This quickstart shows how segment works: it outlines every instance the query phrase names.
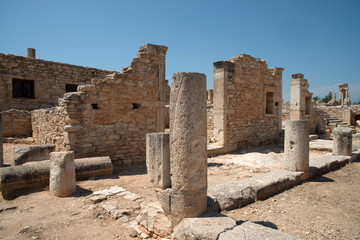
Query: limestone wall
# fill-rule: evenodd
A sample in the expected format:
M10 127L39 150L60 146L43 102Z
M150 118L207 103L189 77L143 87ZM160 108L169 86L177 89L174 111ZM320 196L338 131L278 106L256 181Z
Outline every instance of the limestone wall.
M207 141L208 143L212 143L214 140L213 135L214 137L213 129L214 131L214 119L213 108L213 104L207 103Z
M214 65L214 136L219 145L229 145L233 147L242 148L248 146L253 146L267 144L273 142L278 138L281 131L282 97L282 68L275 68L269 69L265 61L247 55L241 54L227 61L215 62Z
M309 121L308 122L309 134L321 134L323 130L324 131L326 127L326 123L324 119L320 114L317 109L316 105L313 103L311 106L310 114L304 116L304 119ZM283 129L285 126L285 122L286 120L290 120L290 104L288 101L287 103L283 103L282 114L282 123Z
M29 137L32 135L31 118L31 113L28 111L11 109L13 110L3 111L2 113L3 135L3 137Z
M58 102L58 98L60 98L64 95L66 88L66 84L73 84L77 85L84 84L89 84L92 78L97 77L103 77L114 71L106 71L98 69L78 66L24 57L11 55L0 54L0 111L11 109L27 110L31 110L56 106ZM13 98L13 79L28 80L33 81L34 93L34 98Z
M55 108L43 109L35 110L31 112L31 119L33 134L33 138L36 145L42 145L55 144L55 152L63 151L67 151L69 147L65 143L65 122L67 115L66 110L61 107L53 107Z
M66 93L55 110L51 110L48 114L57 116L49 117L55 122L59 113L64 114L64 125L59 127L61 134L57 135L57 131L52 130L50 125L41 127L46 133L34 133L35 141L41 141L42 136L53 135L45 140L47 144L52 143L55 134L60 140L55 143L59 149L63 148L68 151L74 151L76 158L97 155L110 156L114 164L123 165L145 162L145 137L147 133L164 131L165 123L164 119L165 111L165 58L167 47L147 44L140 48L136 58L134 58L129 67L125 67L122 72L110 74L103 78L94 78L89 85L82 85L78 87L79 92Z

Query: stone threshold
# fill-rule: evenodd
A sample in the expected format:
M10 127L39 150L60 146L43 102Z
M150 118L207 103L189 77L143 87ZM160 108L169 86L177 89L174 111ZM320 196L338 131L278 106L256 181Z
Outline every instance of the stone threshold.
M301 183L309 179L326 173L344 166L348 163L360 158L360 151L356 151L350 156L334 156L330 153L315 159L309 159L309 172L294 172L282 169L275 170L265 173L256 175L252 177L215 185L208 187L208 208L214 211L219 211L236 209L259 200L261 200Z

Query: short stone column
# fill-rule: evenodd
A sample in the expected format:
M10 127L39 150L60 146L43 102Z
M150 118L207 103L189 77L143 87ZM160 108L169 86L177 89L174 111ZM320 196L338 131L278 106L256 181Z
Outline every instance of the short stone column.
M309 169L309 139L308 120L285 120L285 142L284 161L285 159L284 165L284 169L291 171L307 172Z
M3 141L2 126L2 116L0 111L0 167L3 167Z
M171 216L174 221L181 220L186 217L194 217L202 215L207 210L207 130L206 75L199 73L191 73L181 72L179 73L174 73L171 87L170 104L170 149L171 189Z
M35 60L36 56L36 50L33 48L27 48L27 57L30 58L34 58Z
M64 197L70 195L76 191L76 180L74 160L74 153L71 151L67 152L54 152L50 153L50 192L54 195L60 197Z
M146 157L147 173L149 180L154 186L155 188L159 188L164 189L170 187L171 184L170 179L170 156L169 141L170 133L147 133L146 136Z
M337 155L350 156L352 155L352 130L351 128L343 127L338 127L334 129L333 134L333 155Z

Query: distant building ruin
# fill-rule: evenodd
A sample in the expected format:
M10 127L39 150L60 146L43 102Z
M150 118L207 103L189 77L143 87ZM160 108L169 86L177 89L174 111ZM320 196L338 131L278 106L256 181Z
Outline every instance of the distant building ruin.
M339 90L340 104L343 105L351 105L351 104L348 91L349 90L348 83L343 84L339 85Z
M216 144L221 145L230 150L252 146L256 146L275 142L280 137L282 126L281 120L282 110L282 74L283 68L270 68L269 70L265 60L242 54L225 61L214 62L214 87L213 112L214 124L213 134Z

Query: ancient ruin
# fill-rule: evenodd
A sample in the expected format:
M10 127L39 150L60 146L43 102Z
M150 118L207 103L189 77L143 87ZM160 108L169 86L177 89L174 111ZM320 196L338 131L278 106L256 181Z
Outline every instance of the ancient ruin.
M340 96L339 94L340 100L340 104L343 105L351 105L351 104L348 91L349 89L348 84L346 83L344 84L339 85L339 90Z
M54 201L55 197L72 196L65 201L60 198L55 199L62 204L72 204L78 207L65 217L77 222L86 219L103 221L103 228L115 221L126 233L126 237L181 239L237 239L245 233L255 239L297 239L289 234L246 220L238 219L229 211L245 207L254 202L266 199L310 179L346 165L360 158L360 126L355 125L360 121L360 107L350 103L347 84L339 85L341 105L337 105L336 96L327 104L312 101L312 95L309 91L309 82L302 73L292 74L290 81L290 103L282 103L283 68L269 68L265 60L242 54L227 60L213 63L214 77L214 89L206 89L206 75L198 73L182 72L174 73L170 88L165 76L166 46L146 44L140 47L136 57L119 72L82 67L36 59L35 49L27 49L27 57L0 54L1 71L0 78L0 190L4 197L4 204L11 204L7 197L27 191L47 192L47 199ZM25 227L18 234L27 234L30 230ZM21 209L22 213L31 212L33 208ZM84 208L92 217L81 214ZM122 186L125 178L128 182L126 188ZM51 214L55 216L65 209ZM32 198L32 193L23 198Z
M281 132L282 90L282 74L283 68L274 68L268 69L266 62L248 55L242 54L225 61L214 62L214 90L213 123L214 127L213 134L215 144L220 145L229 150L272 143L279 139Z

